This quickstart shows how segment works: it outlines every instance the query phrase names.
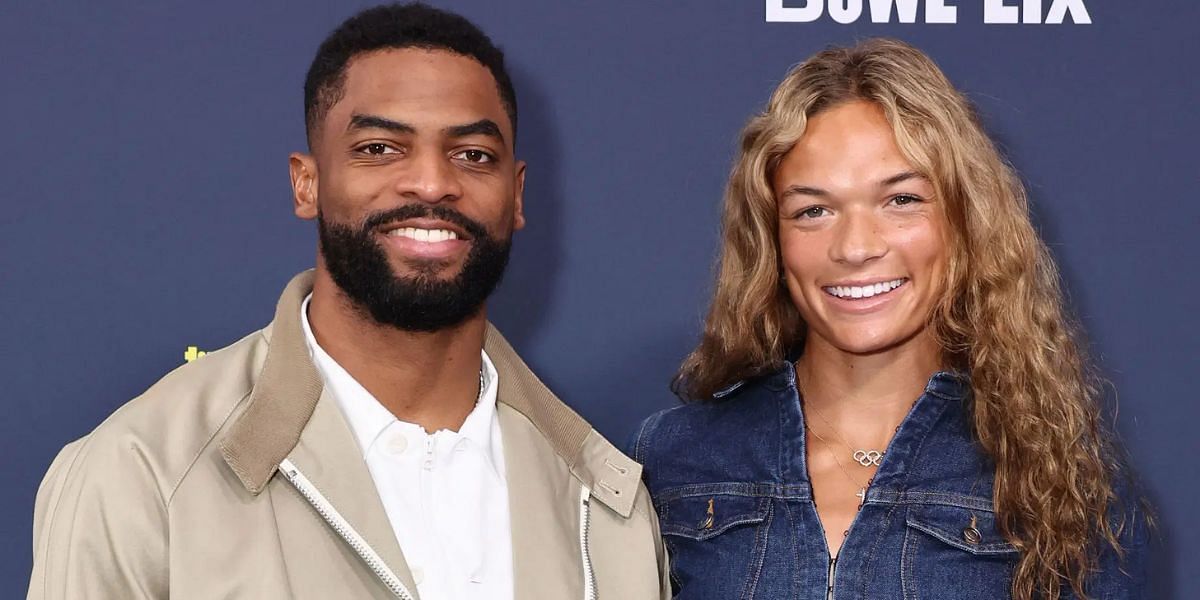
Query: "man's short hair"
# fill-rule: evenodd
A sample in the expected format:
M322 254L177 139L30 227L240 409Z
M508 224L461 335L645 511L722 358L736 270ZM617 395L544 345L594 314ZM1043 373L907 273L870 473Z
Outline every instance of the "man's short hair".
M503 52L475 25L460 15L437 9L420 2L403 4L389 4L367 9L347 19L322 42L307 73L304 86L306 132L311 150L319 122L343 96L347 65L352 59L361 54L379 50L410 48L447 51L474 59L488 69L496 81L497 89L515 135L517 124L517 105L515 92L505 67Z

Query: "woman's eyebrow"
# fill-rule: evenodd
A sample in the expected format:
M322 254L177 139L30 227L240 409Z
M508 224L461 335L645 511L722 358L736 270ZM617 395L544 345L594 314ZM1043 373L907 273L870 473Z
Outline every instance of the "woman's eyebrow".
M888 187L900 183L914 179L919 179L928 180L925 176L917 172L909 170L889 177L884 179L879 183L879 187Z
M827 197L831 194L823 189L809 186L799 185L790 185L780 195L780 199L786 198L795 195L822 197Z

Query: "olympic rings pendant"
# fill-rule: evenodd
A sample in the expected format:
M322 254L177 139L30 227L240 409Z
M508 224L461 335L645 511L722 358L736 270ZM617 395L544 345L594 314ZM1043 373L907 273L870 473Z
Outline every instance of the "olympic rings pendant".
M880 466L883 457L885 453L874 450L856 450L853 454L853 459L863 467Z

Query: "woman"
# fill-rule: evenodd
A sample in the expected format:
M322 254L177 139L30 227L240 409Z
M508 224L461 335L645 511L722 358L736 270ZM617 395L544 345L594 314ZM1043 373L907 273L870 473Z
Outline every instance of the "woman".
M681 367L674 389L689 402L646 419L634 441L672 560L672 581L679 598L922 598L1129 598L1141 594L1146 522L1115 461L1118 452L1101 422L1099 389L1066 316L1055 265L1030 222L1024 190L986 135L968 104L926 55L898 41L872 40L854 47L825 50L792 70L774 93L765 112L748 123L726 194L719 275L702 341Z

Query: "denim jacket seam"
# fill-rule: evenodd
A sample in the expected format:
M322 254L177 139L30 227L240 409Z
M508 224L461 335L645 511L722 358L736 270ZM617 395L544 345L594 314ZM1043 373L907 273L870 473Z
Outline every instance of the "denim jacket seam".
M792 508L787 501L781 502L781 504L787 520L788 528L788 536L790 544L790 554L793 560L794 564L801 564L801 560L797 536L797 528L794 514ZM800 574L802 569L796 568L791 569L792 577L792 585L791 594L796 596L802 588Z
M889 506L887 511L879 523L875 523L878 527L876 536L865 555L863 563L867 566L874 562L874 559L879 548L886 538L888 533L896 511L902 504L894 504ZM867 593L869 578L860 576L858 577L860 593L860 597L865 598L869 597Z
M679 407L671 408L656 412L644 420L639 426L635 438L633 451L634 455L633 457L634 461L644 465L645 461L645 444L648 437L646 434L647 430L656 427L664 413Z
M915 464L922 455L925 443L927 442L929 437L935 430L937 425L943 418L948 407L948 403L942 402L936 415L932 415L932 420L929 426L918 441L912 453L907 457L910 462L910 468L907 469L903 481L903 489L907 490L915 469L911 468L911 464ZM931 391L930 394L946 399L953 400Z
M905 515L909 508L907 504L897 503L890 505L882 520L882 526L878 528L878 532L865 557L866 564L873 562L876 553L885 538L890 525L895 516L895 512L900 506L904 506ZM939 410L924 433L917 442L913 451L906 457L911 464L915 464L921 453L927 440L944 414L947 405L943 401ZM861 577L859 586L861 597L867 597L868 578ZM913 468L907 468L901 489L906 490L913 475ZM929 389L926 393L942 397Z
M784 409L783 402L777 402L776 411L777 428L778 434L776 439L777 443L776 461L775 465L772 465L771 474L778 480L783 481L782 475L784 468L785 429L784 426Z
M803 437L806 425L801 405L802 401L794 373L792 372L782 393L776 394L777 400L776 404L780 446L777 469L774 475L781 481L786 481L788 476L801 480L808 487L807 448L802 436L798 442L785 434L790 431L798 431ZM791 427L791 417L795 412L796 423ZM793 465L800 471L793 473Z
M925 392L930 395L936 396L945 400L954 401L960 401L963 399L960 397L944 393L937 390L930 389Z
M901 548L901 563L900 568L901 590L904 600L910 600L911 597L910 592L915 587L913 584L913 562L915 558L915 550L910 544L912 532L907 526L904 532L904 536Z
M766 512L760 525L760 529L755 537L756 549L756 554L752 569L751 577L743 591L742 598L749 600L753 598L762 574L762 570L765 563L773 515L773 505L768 502Z
M710 483L691 484L661 488L654 495L655 504L662 504L683 498L712 495L738 496L752 498L763 498L783 500L811 500L811 488L806 484L772 484L737 482L714 482Z
M914 491L910 490L896 491L882 490L875 495L874 503L881 504L890 504L910 506L923 506L934 505L945 506L967 510L976 510L991 513L995 512L992 500L976 496L951 492L929 491Z

